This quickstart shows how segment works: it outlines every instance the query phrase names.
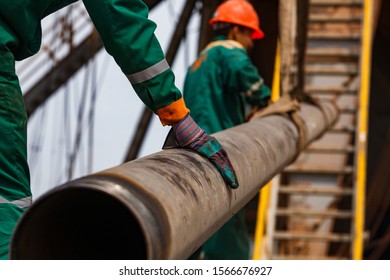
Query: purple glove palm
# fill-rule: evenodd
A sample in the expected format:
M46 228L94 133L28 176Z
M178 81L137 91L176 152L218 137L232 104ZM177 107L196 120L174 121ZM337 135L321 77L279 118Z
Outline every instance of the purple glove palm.
M190 115L188 115L178 123L174 125L164 145L165 149L170 139L170 134L172 138L172 132L175 139L174 146L193 150L209 160L218 169L224 180L231 188L236 189L239 185L235 172L226 152L215 138L209 135L194 122Z

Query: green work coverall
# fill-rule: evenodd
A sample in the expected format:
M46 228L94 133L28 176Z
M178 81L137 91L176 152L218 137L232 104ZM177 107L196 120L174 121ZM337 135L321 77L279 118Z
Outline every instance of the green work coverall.
M18 79L15 73L15 60L21 60L37 53L40 47L42 34L41 27L41 19L77 0L0 0L0 175L0 259L7 259L10 239L15 225L25 208L31 204L32 198L30 187L29 169L27 162L27 138L26 131L27 119L22 95ZM148 11L147 6L140 0L82 0L93 22L101 37L106 49L114 58L133 86L136 92L143 102L152 110L159 115L163 124L168 124L176 119L168 119L176 114L177 110L181 111L177 119L181 119L187 112L184 103L176 103L182 100L181 92L174 86L174 76L165 59L163 53L154 33L156 27L155 23L147 19ZM165 111L168 120L162 118L159 110ZM169 108L174 110L167 111L163 108Z
M208 133L214 133L241 124L245 121L246 107L255 106L265 107L270 96L270 89L265 85L256 68L251 61L242 45L235 41L227 40L223 37L216 37L200 54L198 58L189 69L186 76L183 93L187 105L195 122ZM205 243L202 248L205 259L249 259L249 241L244 210L241 210L234 216ZM199 249L193 257L200 253Z

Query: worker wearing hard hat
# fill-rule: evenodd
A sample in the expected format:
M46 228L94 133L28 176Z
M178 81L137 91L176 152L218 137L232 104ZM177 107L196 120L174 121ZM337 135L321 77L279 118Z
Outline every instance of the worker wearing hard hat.
M114 58L128 78L140 98L152 111L158 115L162 124L172 126L177 147L192 149L207 158L217 167L225 181L232 188L238 188L236 175L226 153L216 139L205 133L192 119L180 93L174 84L174 75L166 60L154 33L155 23L147 19L148 13L147 6L140 0L82 0L93 22L101 37L106 49ZM9 241L15 225L25 208L31 204L32 198L29 179L29 170L27 162L27 137L26 132L27 118L20 86L15 71L15 60L22 60L38 52L41 42L41 19L46 16L78 0L0 0L0 159L0 259L8 258Z
M189 68L186 76L183 93L185 100L193 118L207 133L213 133L244 123L246 115L245 107L252 106L263 107L267 105L270 95L270 89L265 85L256 68L246 53L253 47L253 41L265 37L259 26L259 18L251 4L243 0L229 0L218 6L210 24L215 32L216 36L214 40L206 46L197 59ZM249 259L249 241L243 209L234 216L203 245L201 249L204 253L204 259ZM199 251L191 258L196 258Z

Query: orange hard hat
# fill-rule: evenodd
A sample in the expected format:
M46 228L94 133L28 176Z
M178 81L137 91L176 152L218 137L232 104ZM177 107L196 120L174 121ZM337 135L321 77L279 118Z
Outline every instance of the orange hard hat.
M259 24L260 26L259 18L254 8L248 1L244 0L228 0L218 6L212 18L209 23L212 27L216 22L230 23L240 25L251 29L254 31L251 39L260 39L264 37L264 32L260 29Z

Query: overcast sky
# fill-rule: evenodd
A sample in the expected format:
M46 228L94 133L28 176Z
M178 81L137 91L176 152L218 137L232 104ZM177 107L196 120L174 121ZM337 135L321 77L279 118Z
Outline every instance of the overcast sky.
M35 198L57 185L67 181L67 168L66 164L69 157L69 151L73 146L77 124L78 105L81 101L86 72L82 69L76 76L69 85L67 89L63 88L52 98L47 102L44 110L37 111L29 121L28 131L29 143L29 161L31 172L32 190ZM96 62L97 92L97 98L95 110L93 163L92 172L106 169L121 164L131 140L139 119L143 110L143 104L133 90L127 79L113 60L103 49L97 56ZM169 0L162 3L152 10L149 17L157 23L156 35L160 41L163 51L167 49L171 36L184 1L178 0ZM187 65L195 59L197 43L199 17L194 15L189 26L187 40L181 47L173 67L176 77L176 84L181 91L185 75ZM140 156L146 155L160 151L169 127L163 127L155 115L141 150ZM84 132L80 155L77 159L73 178L87 174L88 137ZM74 104L71 116L65 117L64 108L65 95L69 100L69 104ZM46 19L44 25L49 23L50 19ZM84 114L88 114L89 107Z

